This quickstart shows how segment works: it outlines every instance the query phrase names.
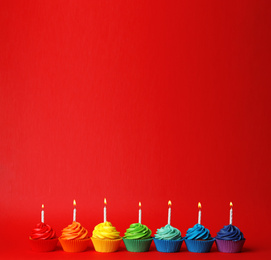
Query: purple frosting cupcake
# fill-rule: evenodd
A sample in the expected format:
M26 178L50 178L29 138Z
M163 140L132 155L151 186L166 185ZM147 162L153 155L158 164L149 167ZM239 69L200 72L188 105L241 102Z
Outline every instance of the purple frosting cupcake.
M231 225L224 226L217 234L216 239L216 243L218 250L218 251L228 253L236 253L241 251L243 246L245 242L245 239L242 232L237 227L230 224Z

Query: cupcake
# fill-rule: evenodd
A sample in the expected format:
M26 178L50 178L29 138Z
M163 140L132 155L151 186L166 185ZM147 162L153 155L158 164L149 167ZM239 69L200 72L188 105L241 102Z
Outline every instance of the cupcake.
M78 222L75 221L67 227L62 230L62 234L59 238L60 244L61 242L62 247L65 252L82 252L86 250L89 244L90 239L88 235L88 231Z
M216 239L216 243L218 250L218 251L226 253L234 253L241 252L243 246L245 242L245 239L242 232L236 226L229 224L231 225L224 226L217 234Z
M119 234L121 233L116 230L116 229L110 222L106 221L95 226L91 239L93 243L94 247L97 252L105 252L103 253L109 252L113 252L117 251L120 245L122 239Z
M139 223L135 223L130 225L130 226L126 231L125 235L123 239L124 242L127 250L131 252L145 252L149 250L152 240L151 233L152 233L150 229L146 226Z
M47 224L41 222L37 224L35 228L33 229L29 238L31 248L33 251L46 252L55 250L58 240L56 234L56 232Z
M180 251L180 250L183 240L181 236L181 232L176 228L172 227L171 225L167 224L166 226L156 230L158 231L155 233L153 241L154 240L156 247L158 251L163 252L171 253Z
M188 251L198 253L205 253L210 251L212 246L215 239L211 237L209 230L204 227L204 226L200 224L197 224L193 227L188 229L187 233L186 234L185 241Z

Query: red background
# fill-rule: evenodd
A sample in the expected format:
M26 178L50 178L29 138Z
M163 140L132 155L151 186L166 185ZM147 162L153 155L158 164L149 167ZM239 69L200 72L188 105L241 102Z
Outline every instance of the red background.
M240 228L247 240L242 254L232 255L215 252L203 255L188 253L184 245L181 253L168 255L156 252L153 245L150 252L139 255L144 258L204 258L208 259L268 257L270 226L270 90L270 24L271 1L214 1L1 1L0 20L0 126L1 254L7 258L27 257L32 258L122 258L139 256L125 251L123 244L120 253L102 255L92 251L74 255L58 250L52 253L39 254L29 251L28 236L31 230L40 219L40 204L45 203L45 221L56 229L57 234L72 221L72 200L77 200L77 219L91 233L95 225L102 221L103 197L108 199L108 218L122 234L130 224L137 221L138 201L142 201L143 221L153 232L167 223L167 201L172 200L172 225L180 229L184 237L187 229L197 223L197 202L202 201L202 224L209 228L213 236L228 222L230 201L234 202L234 224Z

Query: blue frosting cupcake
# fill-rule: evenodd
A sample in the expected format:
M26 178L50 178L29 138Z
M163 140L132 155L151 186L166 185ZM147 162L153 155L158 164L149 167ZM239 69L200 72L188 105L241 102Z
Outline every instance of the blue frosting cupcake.
M168 252L168 253L172 252L176 252L180 251L180 250L183 240L181 236L181 232L176 228L172 227L171 225L167 224L166 226L159 229L157 229L157 231L155 235L154 236L154 240L157 250L161 252Z
M241 251L243 246L245 242L245 239L243 234L239 229L239 228L230 224L231 225L224 226L217 234L216 239L216 243L218 250L218 251L228 253L236 253Z
M210 232L210 231L200 224L197 224L193 227L188 229L186 234L185 241L188 251L198 253L203 253L208 252L210 251L212 246L215 239L211 237Z
M223 227L217 234L216 239L225 240L235 241L244 240L244 238L243 234L238 227L232 225L228 225Z

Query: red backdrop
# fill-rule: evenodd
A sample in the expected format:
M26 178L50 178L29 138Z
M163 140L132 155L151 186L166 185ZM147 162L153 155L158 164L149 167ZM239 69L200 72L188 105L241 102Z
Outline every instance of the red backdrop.
M271 1L256 1L1 1L0 16L0 180L1 200L1 253L8 257L20 257L37 258L37 254L30 251L27 242L30 231L40 219L41 203L45 204L45 221L56 229L58 235L72 220L72 200L77 200L77 219L91 233L95 225L102 221L103 198L108 198L108 219L123 235L126 228L132 223L137 221L138 201L142 201L143 221L153 232L167 223L167 201L172 200L172 225L180 229L184 237L187 229L197 223L197 202L202 202L202 224L209 228L213 237L229 220L229 201L234 202L234 224L239 227L247 239L243 254L222 256L231 258L267 256L270 225L270 93L270 24ZM74 257L59 250L53 253L41 254L38 257ZM167 257L153 248L150 252L141 257ZM123 249L119 253L103 256L107 258L132 256ZM82 258L99 255L90 250L78 256ZM197 257L183 249L182 255L188 258ZM218 252L203 256L210 259L218 258Z

